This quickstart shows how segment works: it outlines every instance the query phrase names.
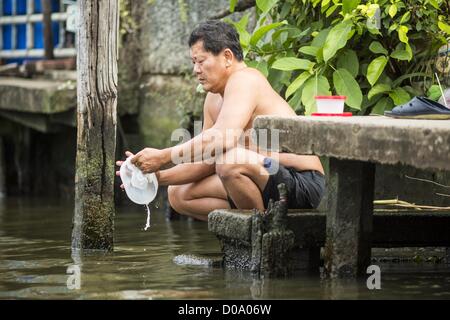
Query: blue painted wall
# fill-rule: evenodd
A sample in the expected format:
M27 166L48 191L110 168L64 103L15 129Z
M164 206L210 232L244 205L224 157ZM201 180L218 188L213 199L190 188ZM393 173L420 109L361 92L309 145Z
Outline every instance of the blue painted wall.
M12 15L13 1L16 5L16 15L22 15L26 14L27 0L0 0L3 1L3 12L0 12L0 16L8 16ZM33 23L34 42L32 48L40 49L44 48L43 25L40 21L39 23ZM25 24L16 25L16 49L26 49L26 42L27 32ZM4 25L2 29L3 43L2 47L6 50L12 49L12 25ZM59 45L59 25L56 21L52 23L53 39L54 46ZM41 0L34 0L34 13L42 13ZM52 0L52 12L59 12L60 5L58 0ZM7 63L12 62L17 62L21 63L26 59L20 58L22 59L10 59L6 60Z

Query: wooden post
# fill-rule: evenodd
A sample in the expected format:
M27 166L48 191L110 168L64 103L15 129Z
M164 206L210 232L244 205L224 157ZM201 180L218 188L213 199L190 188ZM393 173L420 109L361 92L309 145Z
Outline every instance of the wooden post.
M43 26L44 40L45 58L48 59L54 59L53 42L52 26L51 15L52 13L51 0L41 0L41 4L43 13Z
M79 249L97 249L109 251L113 251L114 212L114 164L116 132L117 83L118 37L119 15L118 0L78 0L79 15L77 64L78 68L78 89L77 124L78 128L75 187L75 204L74 221L72 233L72 248Z

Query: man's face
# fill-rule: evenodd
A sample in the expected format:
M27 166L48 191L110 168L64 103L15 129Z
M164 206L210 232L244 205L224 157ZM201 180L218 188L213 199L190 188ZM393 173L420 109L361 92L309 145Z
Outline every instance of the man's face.
M203 41L198 41L189 49L193 64L193 71L205 91L214 93L218 93L222 91L226 82L226 69L225 58L222 53L216 56L211 53L204 50Z

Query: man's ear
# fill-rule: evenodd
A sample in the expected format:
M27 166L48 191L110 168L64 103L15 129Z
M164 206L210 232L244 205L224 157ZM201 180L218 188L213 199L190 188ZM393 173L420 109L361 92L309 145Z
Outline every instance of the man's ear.
M225 50L224 48L224 52L225 62L227 67L231 66L234 56L233 52L230 49L226 48Z

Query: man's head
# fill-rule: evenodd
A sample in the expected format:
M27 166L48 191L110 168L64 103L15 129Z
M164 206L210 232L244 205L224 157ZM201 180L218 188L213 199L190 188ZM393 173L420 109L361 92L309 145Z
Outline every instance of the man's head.
M243 55L239 40L239 35L235 29L230 24L215 20L200 23L192 32L189 39L189 44L191 51L191 56L194 66L194 72L205 90L215 93L220 92L223 88L226 82L229 71L234 65L243 61Z

